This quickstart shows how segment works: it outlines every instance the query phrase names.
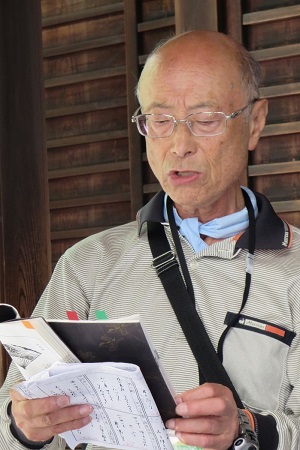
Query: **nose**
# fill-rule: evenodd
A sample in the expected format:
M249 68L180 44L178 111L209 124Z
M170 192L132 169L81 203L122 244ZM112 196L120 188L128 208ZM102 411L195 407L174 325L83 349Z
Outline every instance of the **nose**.
M187 125L186 120L177 120L174 129L173 133L171 137L172 139L172 143L171 152L181 158L186 157L193 154L197 151L196 143L193 135Z

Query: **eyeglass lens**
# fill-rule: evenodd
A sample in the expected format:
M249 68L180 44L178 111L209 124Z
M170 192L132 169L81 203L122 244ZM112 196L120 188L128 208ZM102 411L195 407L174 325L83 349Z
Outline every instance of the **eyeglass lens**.
M185 122L193 134L197 136L211 136L223 133L226 125L226 117L224 113L220 112L202 112L189 115L186 119L176 121L172 116L161 114L151 114L141 115L137 117L137 121L141 134L150 137L166 137L171 135L174 129L176 122Z

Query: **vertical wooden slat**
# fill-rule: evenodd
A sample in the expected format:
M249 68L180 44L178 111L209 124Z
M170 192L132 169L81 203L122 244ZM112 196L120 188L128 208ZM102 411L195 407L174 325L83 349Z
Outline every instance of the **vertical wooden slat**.
M243 36L247 46L254 56L261 64L263 76L261 94L269 99L269 111L266 128L256 150L251 154L250 167L250 186L266 195L271 201L281 217L297 226L300 226L300 192L299 185L300 175L297 169L300 159L300 153L299 149L300 135L299 121L300 117L299 100L299 89L297 85L300 74L299 70L300 54L300 28L299 7L295 5L286 6L285 0L279 0L271 5L268 1L249 0L246 4L242 2L243 14ZM268 167L267 174L259 169L262 167ZM288 173L284 170L288 165ZM293 162L296 166L293 172Z
M181 0L175 0L175 21L176 35L186 31L199 29L216 30L218 29L218 17L217 0L195 0L191 1Z
M242 17L241 4L241 0L236 0L234 1L230 0L226 0L226 30L227 34L234 38L238 42L242 43Z
M0 91L0 131L1 225L1 302L11 303L19 310L21 315L26 316L30 314L45 287L50 275L49 209L46 170L46 156L44 134L44 121L42 63L41 24L40 1L20 2L16 0L0 1L0 64L1 68ZM6 371L8 362L6 358L2 364L2 376Z
M138 104L135 94L135 89L139 75L138 54L137 42L138 38L137 25L136 4L136 0L126 0L124 6L125 30L126 75L127 81L127 97L128 119L128 146L129 152L130 174L131 206L131 215L133 220L138 210L143 206L143 199L142 162L142 153L141 140L135 126L131 121L131 116L136 109Z

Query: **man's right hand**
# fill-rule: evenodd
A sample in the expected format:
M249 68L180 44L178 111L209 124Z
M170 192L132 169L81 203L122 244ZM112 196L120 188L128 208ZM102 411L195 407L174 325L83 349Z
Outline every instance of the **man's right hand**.
M93 409L90 405L77 405L69 406L70 402L68 396L56 396L39 399L25 399L17 390L12 389L10 393L12 401L11 411L16 425L21 431L27 439L33 442L43 442L47 441L56 435L69 430L79 429L91 422L90 415Z

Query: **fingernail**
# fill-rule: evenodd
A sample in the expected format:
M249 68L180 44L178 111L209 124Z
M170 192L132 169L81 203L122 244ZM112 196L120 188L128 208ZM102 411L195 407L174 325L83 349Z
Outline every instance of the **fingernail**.
M92 406L88 405L81 405L79 409L79 413L83 416L89 415L93 410Z
M57 405L61 407L64 407L69 405L70 403L69 397L65 396L61 397L58 397L56 400Z
M175 399L176 406L177 405L183 402L183 401L181 397L182 396L175 396L174 400Z
M182 416L186 416L188 411L188 409L186 403L179 403L181 404L177 405L176 409L176 413Z
M93 419L89 416L87 416L83 418L82 421L83 425L85 425L89 424L92 420Z
M173 419L169 419L166 423L166 426L167 428L172 430L175 429L175 421Z

